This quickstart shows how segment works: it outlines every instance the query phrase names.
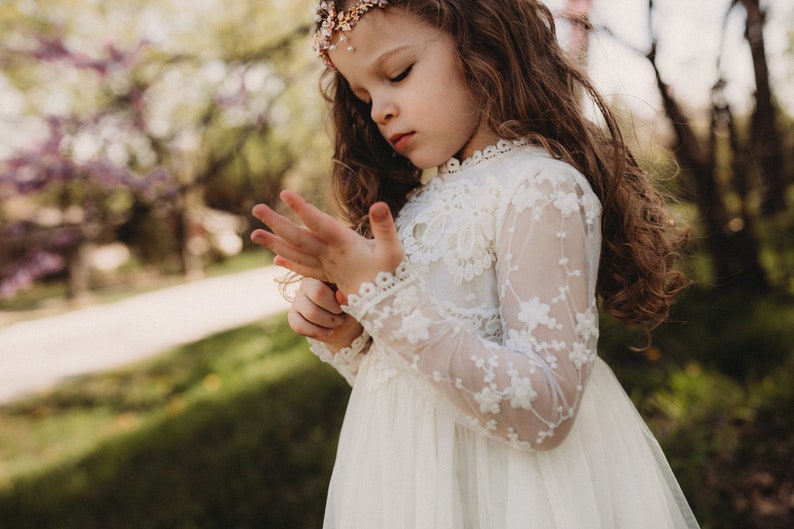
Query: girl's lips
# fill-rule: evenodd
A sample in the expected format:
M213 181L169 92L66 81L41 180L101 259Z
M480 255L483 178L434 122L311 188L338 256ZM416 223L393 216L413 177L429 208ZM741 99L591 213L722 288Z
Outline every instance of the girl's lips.
M414 134L413 132L409 133L405 133L397 134L392 135L389 139L395 150L399 152L403 150Z

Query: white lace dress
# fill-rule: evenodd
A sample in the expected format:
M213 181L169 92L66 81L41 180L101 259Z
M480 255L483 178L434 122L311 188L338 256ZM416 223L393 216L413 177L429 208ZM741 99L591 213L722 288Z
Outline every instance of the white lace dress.
M353 384L330 486L325 522L326 529L641 529L698 527L658 445L609 368L596 355L598 328L595 288L600 244L600 205L585 178L569 165L554 159L536 146L501 141L461 164L453 159L412 195L396 220L407 258L394 275L385 273L350 297L346 310L361 322L366 333L349 348L332 357L321 343L312 342L313 351L338 369Z

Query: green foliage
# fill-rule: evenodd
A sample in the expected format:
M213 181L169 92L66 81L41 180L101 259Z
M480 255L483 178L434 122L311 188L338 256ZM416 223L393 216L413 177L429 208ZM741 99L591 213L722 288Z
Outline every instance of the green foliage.
M735 289L723 289L692 287L684 299L671 310L671 322L658 332L659 346L670 351L679 358L690 358L742 382L760 378L779 366L792 352L792 330L794 326L794 296L783 293L760 296L756 293Z
M794 421L794 297L781 294L763 296L747 291L693 287L672 310L672 321L656 331L650 348L641 354L629 352L629 347L643 344L643 334L622 329L606 317L602 325L601 353L612 366L660 441L673 468L704 529L773 529L789 527L793 520L790 509L794 487L794 433L790 426Z
M743 385L715 371L706 371L694 364L672 372L669 380L670 388L656 392L645 401L646 415L652 428L657 432L667 455L704 528L771 529L790 527L792 517L789 508L794 477L794 434L790 428L794 415L794 353L787 362L758 382Z

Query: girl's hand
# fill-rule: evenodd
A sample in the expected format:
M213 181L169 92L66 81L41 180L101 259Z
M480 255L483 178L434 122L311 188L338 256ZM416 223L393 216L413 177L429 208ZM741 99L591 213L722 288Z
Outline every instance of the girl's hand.
M303 221L304 226L299 225L262 204L253 207L253 215L274 231L256 230L250 235L253 241L275 252L274 263L293 271L302 276L336 284L339 290L346 294L358 292L360 285L365 282L373 282L380 271L394 272L405 256L388 206L383 201L372 205L369 212L374 239L365 239L332 217L319 210L296 193L289 191L282 191L280 199Z
M348 346L360 335L363 330L360 324L353 318L341 310L341 303L345 303L346 299L331 286L318 280L310 278L303 278L288 313L288 321L291 328L300 335L325 343L332 352L336 352L343 348Z

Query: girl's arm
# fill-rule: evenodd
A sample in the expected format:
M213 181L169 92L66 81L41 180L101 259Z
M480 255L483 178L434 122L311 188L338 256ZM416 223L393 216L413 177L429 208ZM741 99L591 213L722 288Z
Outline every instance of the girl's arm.
M350 296L349 307L345 307L392 357L410 368L462 412L460 418L483 431L522 448L549 449L558 445L571 429L596 353L598 326L594 292L600 239L597 201L586 186L568 178L539 185L523 184L524 188L510 191L510 202L499 219L496 268L502 336L500 344L480 338L459 321L449 318L425 287L423 280L409 264L402 264L395 274L381 274L372 284L362 286L359 296Z
M462 420L519 448L551 449L564 439L572 424L595 357L598 331L594 289L599 242L597 203L586 185L573 179L549 180L542 185L529 184L508 195L512 197L502 216L496 243L498 292L501 308L502 341L498 344L479 337L459 321L449 317L427 291L421 277L405 262L390 269L388 258L394 257L391 218L371 215L375 240L369 250L360 253L336 227L326 228L324 215L290 198L294 210L307 224L307 228L285 225L269 213L259 216L281 235L262 241L279 255L281 263L322 276L328 275L334 282L347 281L347 292L360 292L350 298L346 310L360 321L375 343L428 384L460 411ZM352 271L358 261L367 272L381 268L369 281ZM306 256L305 249L322 250ZM339 252L330 252L323 247L334 248Z

